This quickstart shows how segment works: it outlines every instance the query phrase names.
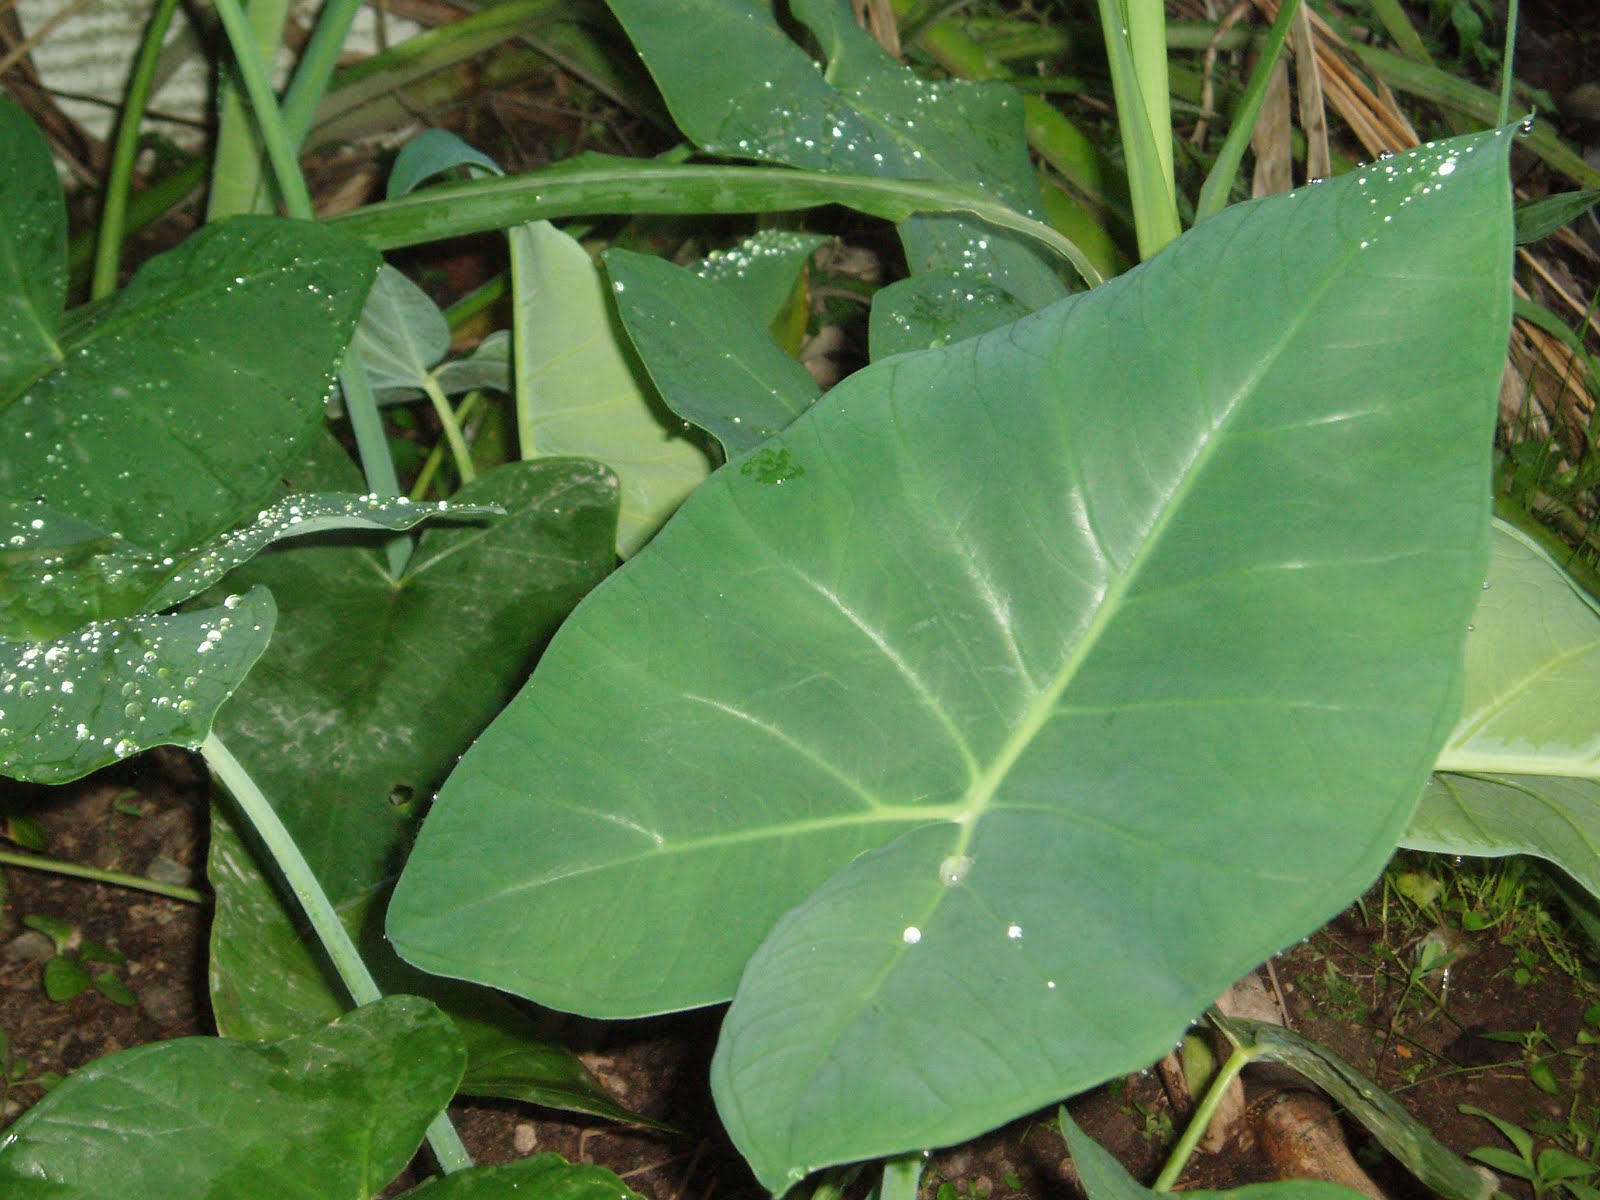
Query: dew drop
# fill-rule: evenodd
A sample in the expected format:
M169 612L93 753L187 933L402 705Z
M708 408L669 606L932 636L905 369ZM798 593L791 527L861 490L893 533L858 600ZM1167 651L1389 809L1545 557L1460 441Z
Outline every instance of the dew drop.
M948 885L954 885L960 883L965 879L973 864L973 859L966 855L951 855L942 860L939 867L939 878Z
M905 944L912 945L917 944L921 939L922 935L920 929L914 926L907 926L903 932L902 937Z

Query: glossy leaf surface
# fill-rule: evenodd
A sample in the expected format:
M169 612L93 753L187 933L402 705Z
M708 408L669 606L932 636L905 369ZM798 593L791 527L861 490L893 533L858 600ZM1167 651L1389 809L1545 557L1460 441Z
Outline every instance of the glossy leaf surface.
M41 498L50 506L160 553L186 549L249 518L275 486L278 476L319 426L333 368L347 343L378 264L371 250L319 225L243 216L205 228L177 248L148 262L108 304L59 339L59 363L20 392L14 387L0 394L0 494Z
M509 1095L614 1115L621 1113L570 1053L549 1044L544 1032L503 1000L473 988L424 978L396 961L380 936L381 900L432 790L470 741L512 693L540 646L572 606L613 564L616 481L593 462L550 460L499 468L458 493L455 502L494 504L506 514L471 524L439 525L424 535L399 583L387 576L380 548L369 545L299 545L251 565L228 581L264 583L280 600L280 631L257 670L224 712L218 732L276 807L386 987L432 995L458 1020L472 1056L467 1085L478 1094ZM343 992L300 941L297 912L291 917L247 850L219 823L209 865L216 898L211 967L212 1004L220 1029L240 1037L277 1037L297 1032L343 1007ZM297 466L297 487L340 486L352 467L326 440L323 455Z
M0 98L0 226L0 396L10 395L61 356L54 335L65 301L67 289L66 252L67 213L50 146L21 106L7 96Z
M215 607L164 615L141 615L92 623L47 642L0 639L0 775L33 782L64 783L154 746L171 744L196 749L210 732L217 710L241 683L266 646L273 628L275 609L268 591L256 587Z
M1510 526L1496 525L1492 560L1467 643L1466 697L1462 717L1442 753L1403 841L1408 846L1448 853L1493 856L1525 852L1556 862L1592 893L1600 897L1600 614L1592 601L1540 548Z
M606 268L615 290L618 310L639 355L666 404L678 415L713 434L731 457L742 453L777 433L814 402L821 390L805 368L780 348L769 332L732 291L658 257L614 249L605 255Z
M207 870L215 898L208 967L211 1004L220 1033L245 1040L273 1040L313 1029L340 1016L347 1008L344 989L312 946L313 936L298 918L291 919L280 896L221 809L213 809ZM365 961L386 994L421 995L442 1007L460 1032L469 1057L459 1090L464 1095L510 1099L636 1122L640 1119L614 1102L574 1053L560 1044L560 1030L551 1013L538 1020L492 990L427 976L399 961L378 934L387 887L361 893L338 906L343 923L360 946Z
M480 1166L445 1177L437 1177L404 1194L404 1200L641 1200L613 1172L597 1166L568 1163L555 1153L546 1153L494 1166Z
M1392 848L1451 724L1462 637L1486 566L1489 429L1505 333L1511 232L1504 136L1454 141L1213 219L1134 272L989 335L859 371L751 457L731 463L698 491L650 549L593 594L557 636L525 690L475 745L442 792L394 896L388 930L403 955L425 969L491 982L556 1007L615 1017L713 1003L740 982L713 1071L720 1110L761 1180L776 1191L820 1165L953 1142L1159 1056L1196 1012L1252 964L1319 924L1372 878Z
M780 229L761 230L731 247L713 251L689 268L702 279L718 284L737 297L758 322L769 326L777 319L795 291L796 282L811 255L830 239L823 236Z
M1043 207L1026 151L1020 98L1010 87L997 84L925 80L889 56L856 22L845 0L796 0L790 10L816 37L828 62L825 70L785 33L772 9L750 0L610 0L610 5L659 85L673 115L687 136L710 153L842 173L931 180L984 180L986 189L1017 212L1039 218ZM1031 310L1066 294L1051 267L1029 246L966 217L930 216L909 219L900 229L911 270L959 269L1009 291ZM709 56L699 48L709 43L719 48Z
M399 1172L420 1144L426 1126L447 1103L461 1074L464 1054L455 1031L435 1006L414 997L390 997L315 1032L273 1044L249 1044L218 1038L189 1038L160 1042L101 1058L81 1068L0 1136L0 1191L11 1200L214 1200L369 1200Z
M615 471L622 487L616 549L625 558L639 549L709 472L710 464L702 448L686 436L684 426L648 389L648 381L637 372L611 309L598 270L581 244L545 221L510 231L513 247L513 283L516 295L514 368L519 400L531 408L533 445L523 447L524 457L577 455L597 459Z

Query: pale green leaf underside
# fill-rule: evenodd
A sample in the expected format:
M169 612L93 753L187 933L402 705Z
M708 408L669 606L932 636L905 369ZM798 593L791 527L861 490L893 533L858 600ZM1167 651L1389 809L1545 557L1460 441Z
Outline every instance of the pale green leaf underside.
M1534 543L1509 526L1496 525L1490 568L1467 642L1464 713L1443 751L1403 842L1410 847L1449 853L1494 856L1527 852L1557 863L1593 894L1600 897L1600 627L1594 604Z
M792 469L746 474L736 460L701 488L647 552L597 590L559 633L524 692L480 739L444 788L394 897L388 929L401 953L426 970L487 981L554 1006L614 1017L713 1003L740 984L714 1070L720 1111L762 1181L776 1189L820 1165L955 1141L1158 1056L1198 1009L1253 963L1317 925L1373 876L1391 849L1449 727L1462 637L1485 568L1489 431L1508 314L1510 219L1502 135L1453 141L1211 220L1139 270L989 335L860 371L761 449Z
M221 1038L185 1038L152 1044L99 1059L80 1069L0 1136L0 1191L10 1200L214 1200L366 1200L380 1192L415 1152L427 1125L451 1098L465 1058L457 1034L435 1006L411 996L386 998L311 1033L276 1043L248 1044Z
M598 271L581 244L545 221L509 230L513 246L513 281L517 299L514 368L520 404L526 404L532 413L532 445L523 447L524 456L572 455L597 459L616 472L622 488L616 547L624 558L636 552L709 472L710 464L700 447L682 435L686 429L645 390L625 351L626 337L614 320Z

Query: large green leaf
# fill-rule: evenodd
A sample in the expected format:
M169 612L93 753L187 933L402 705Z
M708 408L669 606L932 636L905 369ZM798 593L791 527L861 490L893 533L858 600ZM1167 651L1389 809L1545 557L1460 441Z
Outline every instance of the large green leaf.
M988 191L1020 213L1041 219L1043 206L1026 150L1020 98L1009 86L987 83L926 81L892 58L857 24L845 0L795 0L790 10L815 35L828 62L825 70L785 33L770 5L750 0L609 0L687 137L712 153L832 172L926 180L980 180ZM1033 247L963 216L913 217L900 228L911 270L958 269L1008 290L1031 310L1059 298L1066 290Z
M1136 271L987 336L877 364L846 381L748 460L731 462L698 491L648 551L596 591L560 632L524 691L474 746L441 793L393 898L388 931L402 954L423 969L490 982L558 1007L616 1017L712 1003L739 985L714 1072L729 1131L771 1188L824 1164L954 1141L1159 1056L1194 1013L1252 964L1319 924L1373 877L1391 850L1452 722L1462 639L1487 559L1487 478L1494 395L1509 318L1510 215L1503 134L1455 140L1214 218Z
M0 395L7 395L63 355L54 337L67 292L66 247L67 214L50 147L21 106L8 97L0 96Z
M368 1200L387 1184L415 1152L426 1128L452 1096L465 1059L459 1037L434 1005L413 997L392 997L362 1009L321 1030L273 1044L249 1044L216 1038L188 1038L155 1043L99 1059L76 1072L0 1137L0 1191L10 1200L214 1200Z
M1492 560L1467 642L1464 713L1444 749L1403 842L1414 848L1473 855L1534 854L1555 862L1600 897L1600 624L1596 604L1527 536L1506 525L1496 525Z
M34 381L0 391L0 494L34 498L158 553L186 549L249 518L277 485L278 476L320 424L333 368L350 337L379 261L373 251L320 225L261 217L242 217L205 228L174 250L148 262L110 302L60 336L61 359Z
M625 557L637 551L711 470L702 448L684 435L687 429L650 391L627 351L627 339L608 303L598 269L580 243L545 221L510 230L516 299L514 368L519 403L531 412L531 445L523 446L523 455L579 455L596 458L615 471L622 487L616 549Z
M481 1166L447 1176L435 1178L404 1194L404 1200L641 1200L613 1172L597 1166L569 1163L553 1152L494 1166Z
M606 268L615 290L618 310L636 349L664 401L679 415L715 435L729 455L741 454L783 428L815 401L821 390L806 369L782 350L765 327L734 292L660 258L618 249L605 254Z
M424 977L396 961L379 934L381 902L428 796L464 748L511 694L538 648L575 602L612 564L617 484L596 464L569 459L500 467L458 493L454 503L493 503L507 514L473 526L442 526L423 536L400 583L387 576L379 550L361 545L307 545L269 556L229 579L269 585L280 603L279 631L255 673L221 715L218 732L279 811L386 988L428 994L446 1007L469 1043L467 1090L622 1116L570 1052L548 1045L544 1031L498 996ZM209 862L217 907L212 929L211 996L219 1029L239 1037L282 1037L325 1019L343 1006L343 991L304 945L296 911L292 917L225 822L216 823ZM339 486L350 464L341 457L304 464L296 486Z

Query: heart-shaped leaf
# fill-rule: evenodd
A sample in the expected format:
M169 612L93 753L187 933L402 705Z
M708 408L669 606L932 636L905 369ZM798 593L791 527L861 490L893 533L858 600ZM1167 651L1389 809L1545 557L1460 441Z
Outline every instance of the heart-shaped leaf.
M467 1040L471 1063L464 1089L626 1117L570 1052L548 1044L548 1033L493 993L422 976L397 962L379 933L382 901L428 796L456 758L516 687L531 658L568 610L612 565L617 484L595 464L565 459L499 468L457 493L456 503L492 503L506 514L478 526L441 526L424 535L401 581L389 578L377 549L353 545L305 545L265 558L229 579L269 585L280 602L280 631L257 670L223 713L218 732L282 816L386 989L426 994L444 1004ZM221 820L215 822L209 867L217 903L212 929L211 996L219 1028L238 1037L275 1037L297 1032L339 1010L343 993L302 941L301 932L248 852ZM340 486L351 468L327 442L292 476L296 486Z
M768 331L733 292L658 257L614 249L605 255L606 267L616 293L618 308L635 348L666 403L679 415L715 435L729 455L741 454L785 427L815 400L821 391L807 370L780 348Z
M437 1007L413 996L385 998L313 1033L267 1045L198 1037L159 1042L98 1059L73 1074L0 1136L0 1190L11 1200L213 1200L369 1200L409 1161L429 1124L452 1096L465 1059L458 1035Z
M757 452L708 480L650 549L592 595L557 636L526 688L476 744L442 791L394 896L388 929L402 955L424 969L493 983L556 1007L616 1017L715 1002L740 981L713 1073L723 1119L763 1181L776 1191L819 1165L953 1142L1159 1056L1194 1014L1252 964L1318 925L1367 883L1388 856L1452 722L1461 643L1487 560L1487 487L1494 395L1509 318L1510 213L1503 132L1452 141L1213 218L1136 271L994 333L860 371Z
M367 247L316 224L241 216L203 229L174 250L146 263L110 302L60 335L59 361L20 392L14 386L0 392L0 495L34 498L153 551L167 553L193 546L245 520L256 511L321 421L333 367L348 341L379 260Z

